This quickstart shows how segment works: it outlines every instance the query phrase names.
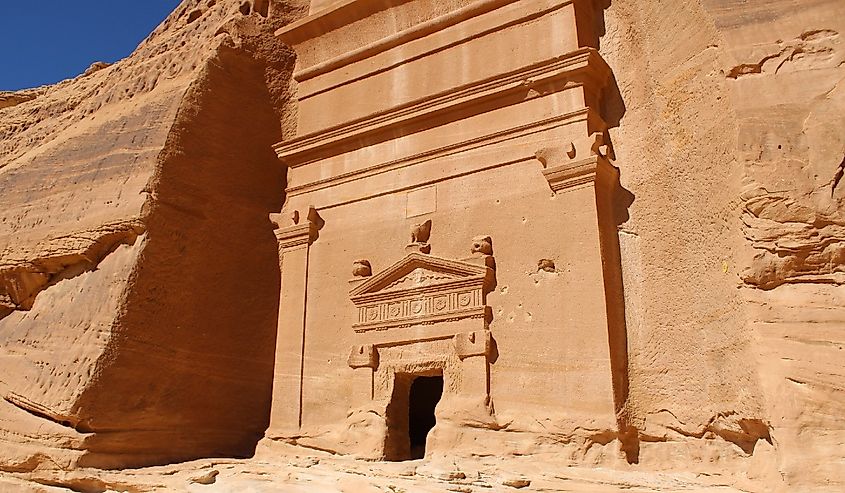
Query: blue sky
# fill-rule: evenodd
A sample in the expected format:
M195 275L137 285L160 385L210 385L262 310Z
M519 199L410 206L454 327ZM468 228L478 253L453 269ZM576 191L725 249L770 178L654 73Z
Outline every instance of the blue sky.
M95 61L114 62L129 55L140 42L179 4L181 0L0 0L0 90L14 90L54 83L80 74Z

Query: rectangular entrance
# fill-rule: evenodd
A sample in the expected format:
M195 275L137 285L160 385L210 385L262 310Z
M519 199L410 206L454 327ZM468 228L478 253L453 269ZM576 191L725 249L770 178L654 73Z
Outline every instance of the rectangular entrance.
M419 459L424 457L429 433L436 423L435 409L442 397L444 384L441 370L418 374L396 374L392 398L387 410L387 438L385 452L386 459L396 461Z

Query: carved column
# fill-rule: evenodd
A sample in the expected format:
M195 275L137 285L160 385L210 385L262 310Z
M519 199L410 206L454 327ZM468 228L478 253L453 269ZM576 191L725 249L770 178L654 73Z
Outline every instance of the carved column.
M282 272L271 414L270 423L266 436L273 438L296 435L301 425L302 419L303 360L305 348L306 298L309 255L310 245L317 237L317 226L312 219L317 215L312 207L306 218L300 222L300 214L295 211L291 219L293 224L276 230L275 234L278 241L280 266ZM283 222L277 219L282 215L273 215L272 219L279 225Z
M353 392L353 397L352 408L366 406L373 399L374 371L378 368L379 362L379 357L377 348L371 344L364 345L355 345L350 353L348 360L348 364L353 370L353 374L351 385Z
M579 313L588 326L601 329L580 335L579 347L584 348L581 360L588 366L579 370L579 378L586 382L588 391L581 395L573 396L573 407L579 413L591 415L607 423L614 419L621 430L625 429L624 405L627 398L627 342L624 315L624 304L619 247L614 210L614 198L620 189L618 171L609 161L613 155L613 149L601 133L596 133L578 143L561 148L542 149L535 154L544 167L543 174L555 194L555 201L562 212L560 227L564 229L572 242L577 242L579 254L575 275L579 279L585 281L578 300L567 300L588 308Z
M493 343L491 334L489 330L481 330L465 333L457 334L454 339L456 353L461 362L462 372L464 376L461 383L461 394L466 397L477 398L480 402L489 397L489 383L490 379L489 370L489 359L492 351Z

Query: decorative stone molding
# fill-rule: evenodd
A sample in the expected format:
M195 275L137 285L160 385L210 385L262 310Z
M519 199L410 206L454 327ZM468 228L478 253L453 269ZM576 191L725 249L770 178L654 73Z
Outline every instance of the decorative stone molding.
M358 312L352 328L359 333L416 325L424 325L470 318L484 319L487 310L486 296L493 284L494 272L489 266L448 259L417 253L411 253L398 262L352 290L350 297Z
M569 164L551 167L543 170L543 174L554 193L577 187L584 184L595 183L598 187L611 184L618 179L618 170L604 159L598 156L594 156L589 158Z
M363 368L369 368L376 369L379 364L379 356L377 348L372 345L355 345L352 349L348 358L348 364L352 369Z
M606 85L612 72L602 57L593 48L584 48L512 73L506 73L493 80L468 87L458 87L425 97L420 100L345 123L335 128L317 130L274 145L275 152L291 169L313 162L315 158L331 148L343 148L344 144L353 145L366 136L388 134L412 121L437 119L466 107L481 106L491 100L505 100L518 94L528 99L535 96L527 90L562 81L570 81L589 86L598 91ZM362 170L355 170L352 174L360 174L384 168L392 163L387 162ZM287 192L300 192L314 183L288 187ZM469 141L459 147L468 147L478 142ZM331 176L331 182L343 176ZM566 119L571 119L570 115L560 115ZM591 120L601 119L596 116L590 116Z
M280 228L274 231L278 242L280 250L289 249L303 245L310 244L316 240L318 228L315 219L317 215L315 208L312 205L309 209L305 219L301 221L301 214L297 209L290 214L290 221L283 220L285 214L270 214L271 221ZM283 225L288 222L287 226Z
M274 230L280 249L288 249L303 245L312 243L316 238L316 228L314 224L307 220L306 223L288 228Z

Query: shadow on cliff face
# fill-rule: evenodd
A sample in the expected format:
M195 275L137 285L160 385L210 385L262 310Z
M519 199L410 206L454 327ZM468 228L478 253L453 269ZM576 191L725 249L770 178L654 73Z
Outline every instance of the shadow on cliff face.
M254 54L254 48L234 48L230 41L224 43L188 91L159 162L159 171L150 186L146 215L147 236L142 255L132 276L116 331L99 366L95 384L84 394L77 409L83 428L93 433L85 441L86 455L79 465L112 468L167 463L209 456L250 457L269 422L280 279L277 246L267 214L281 209L285 180L284 171L271 147L282 136L277 88L268 88L266 81L270 75L287 84L295 60L283 46L273 46L277 54L269 62Z
M599 204L598 211L600 218L602 242L602 254L605 258L604 274L606 278L606 305L609 327L609 349L613 382L614 402L617 419L617 436L621 450L629 464L639 463L639 437L630 401L630 393L628 341L622 260L618 230L630 219L630 209L636 199L635 195L617 182L611 191ZM619 127L627 109L615 76L613 73L601 94L601 116L606 126L604 139L608 149L608 158L614 162L616 158L610 130ZM578 43L601 51L601 39L606 33L604 11L611 7L611 0L600 0L592 4L584 2L576 4L576 12L580 12L585 23L578 32L584 33Z

